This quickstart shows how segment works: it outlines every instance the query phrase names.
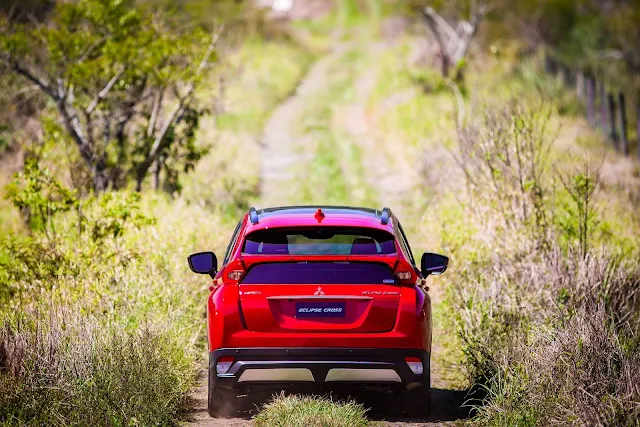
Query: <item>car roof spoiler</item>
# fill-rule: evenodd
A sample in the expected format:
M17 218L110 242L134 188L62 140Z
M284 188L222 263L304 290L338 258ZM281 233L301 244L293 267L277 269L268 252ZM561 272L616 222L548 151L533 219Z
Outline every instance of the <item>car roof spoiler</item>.
M389 207L384 207L381 212L380 217L380 221L382 225L387 225L391 214ZM251 207L249 210L249 218L252 224L259 224L259 216L257 211L255 207ZM377 215L377 210L376 213Z
M388 207L384 207L382 210L380 217L380 220L381 224L385 225L388 224L389 219L390 215L390 210Z

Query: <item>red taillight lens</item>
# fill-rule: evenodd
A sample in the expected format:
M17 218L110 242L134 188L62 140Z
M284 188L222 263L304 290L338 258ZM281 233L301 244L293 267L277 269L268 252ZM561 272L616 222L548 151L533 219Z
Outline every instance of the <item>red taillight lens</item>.
M401 281L409 281L412 279L412 275L411 272L403 271L401 271L396 273L396 277Z
M245 266L241 260L236 260L231 263L226 269L224 274L228 280L233 283L239 283L244 276L246 271L245 270Z
M217 374L224 374L228 372L234 361L234 357L229 356L226 356L219 358L216 363L216 370Z
M404 260L400 260L395 267L394 274L398 282L403 285L414 285L417 279L417 275L410 264Z
M244 274L244 271L242 270L232 270L227 273L227 278L233 281L240 281Z

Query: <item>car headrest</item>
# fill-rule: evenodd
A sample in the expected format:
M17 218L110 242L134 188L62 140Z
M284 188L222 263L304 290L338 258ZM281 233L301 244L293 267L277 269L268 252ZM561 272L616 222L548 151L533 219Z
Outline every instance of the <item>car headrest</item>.
M289 254L288 243L286 236L275 236L272 239L263 241L259 252L262 254L271 254L269 255L278 254Z
M256 254L260 253L259 251L261 243L259 242L254 241L250 240L246 240L243 252L249 254Z
M352 255L366 255L377 254L378 250L375 241L371 238L357 238L353 241L350 253Z

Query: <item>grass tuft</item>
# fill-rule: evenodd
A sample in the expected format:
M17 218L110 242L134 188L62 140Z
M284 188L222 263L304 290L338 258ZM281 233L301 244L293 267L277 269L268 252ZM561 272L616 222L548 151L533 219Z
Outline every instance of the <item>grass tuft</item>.
M262 410L255 418L256 427L266 426L311 427L356 427L368 425L368 421L365 417L366 409L360 404L352 402L335 402L325 397L295 395L287 396L280 394L272 401L264 406Z

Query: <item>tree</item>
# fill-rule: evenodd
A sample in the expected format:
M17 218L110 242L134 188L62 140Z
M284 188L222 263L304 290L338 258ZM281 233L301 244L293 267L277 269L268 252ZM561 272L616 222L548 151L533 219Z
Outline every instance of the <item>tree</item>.
M437 42L441 53L441 69L442 75L446 78L450 76L450 70L453 65L457 68L455 79L459 81L463 79L463 69L462 62L466 55L472 40L477 31L479 25L488 10L487 4L480 0L470 3L470 18L468 21L463 19L459 20L455 30L434 8L427 6L422 10L426 23Z
M81 157L91 172L93 188L98 192L123 186L131 177L139 190L153 166L157 171L173 157L185 170L191 167L207 151L193 143L199 117L207 111L198 107L193 95L203 78L203 73L215 57L215 47L220 35L219 31L211 35L198 28L185 28L174 25L169 17L134 5L133 0L81 0L77 2L58 3L45 23L30 22L26 23L0 19L0 62L9 70L36 87L50 99L64 128L77 147Z

